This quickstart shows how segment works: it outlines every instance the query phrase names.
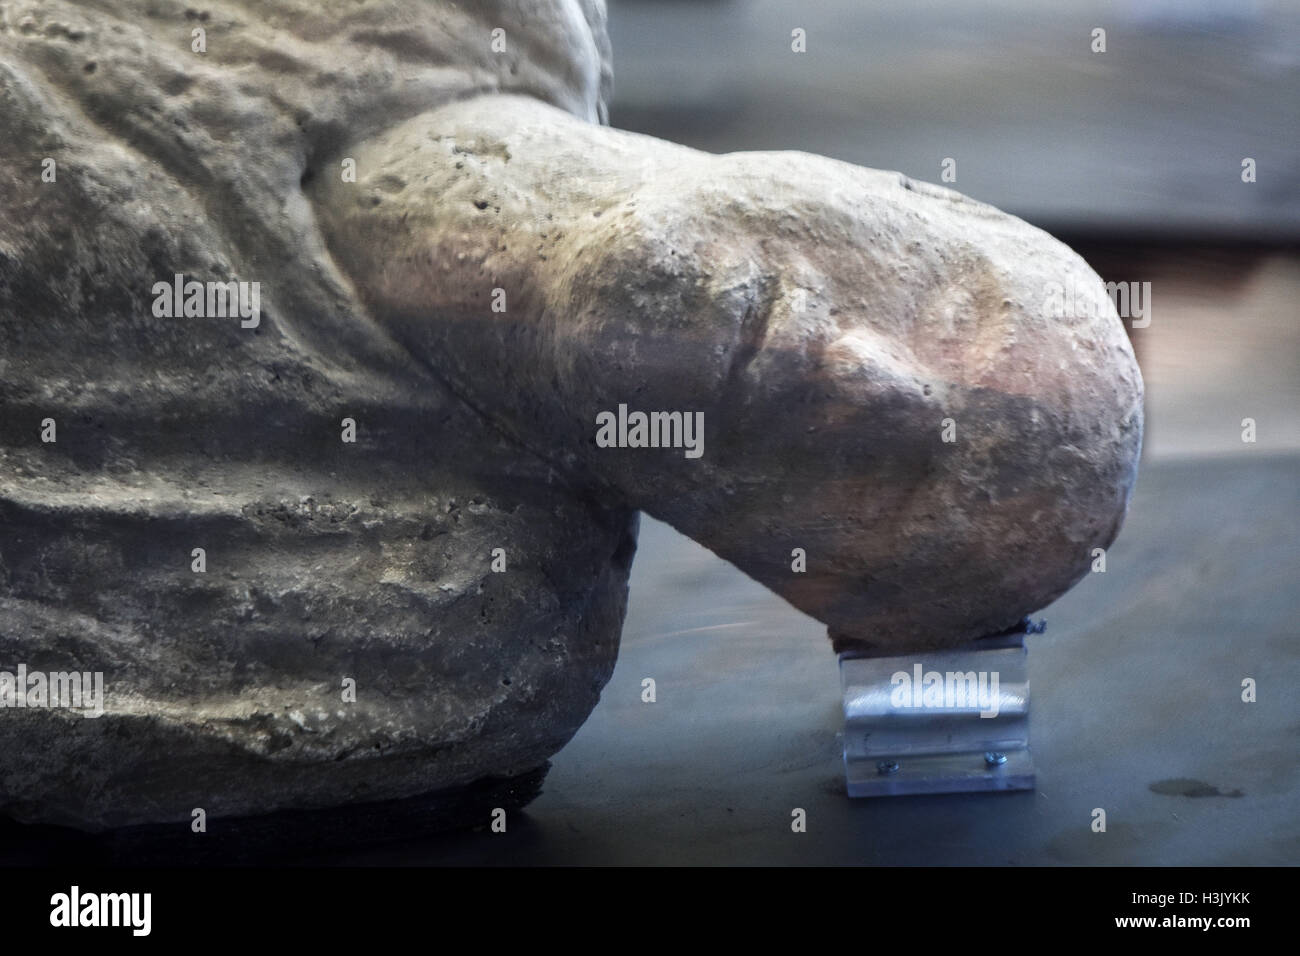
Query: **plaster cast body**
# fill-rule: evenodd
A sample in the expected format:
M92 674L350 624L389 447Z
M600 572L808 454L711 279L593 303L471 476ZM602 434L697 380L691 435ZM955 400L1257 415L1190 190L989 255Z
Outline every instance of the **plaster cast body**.
M1115 313L1056 321L1039 314L1041 283L1074 282L1104 300L1096 275L1059 243L1016 220L942 190L799 153L714 157L603 127L611 73L602 5L594 0L459 3L214 1L198 11L167 0L0 2L0 667L104 672L106 714L97 720L39 707L0 713L0 813L94 830L134 823L188 823L196 806L216 817L394 799L532 771L568 740L590 711L614 666L639 508L666 519L850 639L891 648L941 646L1000 628L1062 593L1117 531L1134 477L1141 425L1141 380ZM705 454L594 447L595 416L618 406L704 412ZM201 282L260 283L260 319L155 316L152 289L179 274ZM794 547L807 550L807 573L790 570ZM940 441L942 419L957 422L957 443ZM507 312L490 310L494 289L505 289Z

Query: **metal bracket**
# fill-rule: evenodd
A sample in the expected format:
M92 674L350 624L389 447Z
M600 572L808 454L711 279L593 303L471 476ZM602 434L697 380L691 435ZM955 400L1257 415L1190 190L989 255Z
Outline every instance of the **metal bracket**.
M894 657L870 657L850 651L839 656L844 713L844 759L848 796L860 797L1034 789L1035 773L1029 748L1029 681L1024 630L1014 634L985 638L959 650ZM1041 631L1043 626L1026 624L1030 633Z

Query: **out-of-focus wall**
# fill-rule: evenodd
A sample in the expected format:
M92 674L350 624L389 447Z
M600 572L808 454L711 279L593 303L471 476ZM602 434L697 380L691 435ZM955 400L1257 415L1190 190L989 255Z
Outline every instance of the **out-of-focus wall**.
M944 158L956 159L956 189L1047 227L1183 235L1188 231L1246 238L1300 237L1300 3L1272 0L920 0L609 0L615 71L614 124L710 150L797 148L937 182ZM1242 183L1242 159L1256 159L1257 183ZM806 30L806 53L792 52L794 29ZM1105 29L1105 52L1094 52L1093 29Z

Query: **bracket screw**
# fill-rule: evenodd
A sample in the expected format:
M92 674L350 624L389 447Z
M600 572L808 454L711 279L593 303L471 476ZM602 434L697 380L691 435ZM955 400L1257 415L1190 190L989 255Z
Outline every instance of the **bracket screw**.
M1007 757L1004 753L996 752L986 752L984 758L987 766L992 767L1002 765L1007 762Z
M897 761L889 760L882 760L877 763L877 770L882 775L889 775L900 771L900 765Z

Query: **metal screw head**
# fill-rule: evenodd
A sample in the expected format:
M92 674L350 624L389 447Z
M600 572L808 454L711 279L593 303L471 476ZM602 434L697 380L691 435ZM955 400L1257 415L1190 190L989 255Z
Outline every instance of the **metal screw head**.
M877 763L877 769L880 774L887 775L895 773L900 770L900 765L897 761L889 760L882 760Z
M984 759L989 767L998 766L1007 763L1007 757L1004 753L996 752L986 752Z

